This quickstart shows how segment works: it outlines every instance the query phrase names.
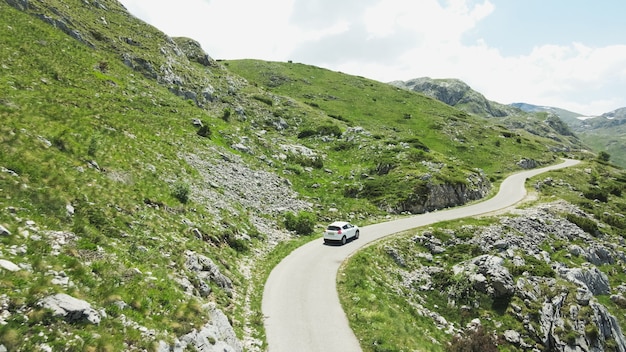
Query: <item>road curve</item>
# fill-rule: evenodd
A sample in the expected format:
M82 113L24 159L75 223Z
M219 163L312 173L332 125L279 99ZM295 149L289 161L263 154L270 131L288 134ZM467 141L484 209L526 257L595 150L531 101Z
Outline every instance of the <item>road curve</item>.
M359 239L342 246L325 246L321 239L310 242L298 248L280 262L271 272L264 288L262 304L262 311L265 317L265 327L269 352L343 352L362 351L358 341L350 328L347 318L340 304L336 288L336 276L341 263L359 249L368 243L392 234L441 221L479 215L509 207L523 199L526 194L524 184L526 179L544 172L576 165L579 161L566 159L563 163L542 168L525 171L512 175L504 180L497 195L481 203L429 213L362 227Z

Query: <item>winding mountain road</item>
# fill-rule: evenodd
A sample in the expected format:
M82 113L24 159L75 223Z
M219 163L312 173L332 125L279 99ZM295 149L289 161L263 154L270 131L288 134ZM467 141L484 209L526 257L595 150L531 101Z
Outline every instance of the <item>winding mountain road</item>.
M341 264L352 254L369 243L392 234L442 221L474 216L504 209L521 201L526 195L524 184L527 178L548 171L577 165L579 161L566 159L563 163L542 168L520 172L509 177L504 180L497 195L485 201L468 206L449 209L361 227L360 238L343 246L327 246L317 240L310 242L294 251L280 262L270 274L265 286L262 303L262 311L265 317L265 326L269 352L351 352L362 351L358 340L350 328L347 318L340 304L336 287L336 275Z

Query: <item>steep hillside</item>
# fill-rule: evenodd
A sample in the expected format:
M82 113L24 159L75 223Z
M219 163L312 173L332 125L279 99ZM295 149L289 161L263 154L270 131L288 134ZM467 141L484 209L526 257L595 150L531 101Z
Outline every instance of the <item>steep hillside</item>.
M174 348L223 351L264 350L260 289L273 264L299 243L317 238L320 224L342 217L364 225L381 218L460 205L486 196L506 174L527 167L551 163L561 156L588 158L573 152L575 144L570 138L509 129L495 120L486 121L419 94L362 78L300 64L251 61L216 62L191 38L172 38L132 16L117 1L43 0L7 0L0 2L0 92L0 248L0 349L23 351L45 350L168 351Z

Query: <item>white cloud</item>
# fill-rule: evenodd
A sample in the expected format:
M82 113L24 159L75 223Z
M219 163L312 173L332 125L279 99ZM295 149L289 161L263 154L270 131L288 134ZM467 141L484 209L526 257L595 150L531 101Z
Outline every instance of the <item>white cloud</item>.
M172 36L187 36L198 40L211 57L225 59L252 58L281 61L292 60L383 81L404 80L424 76L436 78L459 78L492 100L507 103L523 101L534 104L556 106L586 114L599 114L626 105L626 97L622 95L626 84L626 45L595 47L573 42L568 45L549 45L536 38L537 44L531 52L517 56L503 56L497 48L490 47L480 39L473 43L464 43L463 38L481 22L498 11L491 0L343 0L268 0L263 2L250 0L121 0L131 12Z

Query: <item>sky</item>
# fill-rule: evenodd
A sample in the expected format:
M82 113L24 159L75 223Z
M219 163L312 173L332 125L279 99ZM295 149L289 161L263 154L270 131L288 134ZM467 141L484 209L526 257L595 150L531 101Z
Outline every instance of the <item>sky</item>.
M385 82L423 77L460 79L489 99L504 104L518 102L562 108L588 116L599 115L626 106L626 21L622 18L626 11L626 1L621 0L266 0L120 0L130 13L173 37L181 36L196 39L213 59L256 59L270 61L293 61Z

